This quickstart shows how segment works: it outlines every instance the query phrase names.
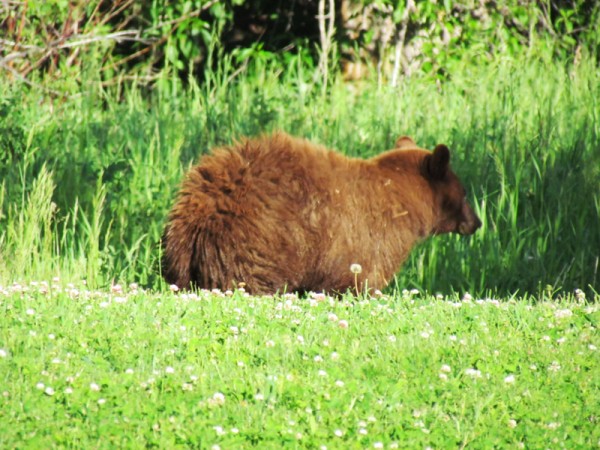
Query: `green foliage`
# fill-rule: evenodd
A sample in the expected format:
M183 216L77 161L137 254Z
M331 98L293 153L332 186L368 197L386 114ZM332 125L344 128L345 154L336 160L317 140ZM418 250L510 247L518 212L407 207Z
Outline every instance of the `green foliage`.
M599 74L592 59L585 57L575 66L565 66L547 59L504 60L480 69L466 64L450 74L452 80L441 83L430 77L412 77L393 90L372 84L350 85L336 80L324 98L313 80L314 70L307 68L299 55L283 70L276 61L257 60L243 72L237 71L228 57L221 57L218 69L206 73L205 82L184 88L175 78L161 78L151 99L144 99L136 87L83 95L59 103L48 100L41 103L37 94L3 84L4 113L0 118L0 128L11 131L0 148L1 207L0 211L1 277L7 281L42 277L49 271L18 263L7 255L17 252L30 255L31 243L51 239L50 250L53 270L105 286L114 280L157 287L161 284L159 242L166 217L184 172L202 153L240 137L280 128L354 156L369 157L390 147L398 135L409 134L428 149L443 141L452 149L452 164L465 183L484 224L482 230L469 239L450 236L431 239L415 250L392 287L415 287L434 292L541 292L548 284L558 289L597 289L600 229L596 226L600 212L600 156L597 151L600 110ZM45 167L52 180L51 201L56 206L51 215L37 217L23 213L41 206L30 193ZM26 217L35 238L20 240L15 232ZM34 221L50 222L50 234Z
M600 405L599 306L571 297L549 301L531 298L507 300L436 299L411 293L391 297L330 299L320 295L302 300L293 296L253 298L236 291L230 295L150 293L114 286L108 292L89 291L86 286L56 283L0 287L3 319L0 323L1 440L4 447L157 448L318 448L324 444L329 448L460 448L539 448L549 445L592 448L600 438L596 408Z
M317 2L274 2L263 0L245 2L238 0L216 1L192 0L137 2L122 0L111 2L79 0L42 2L11 2L0 5L0 28L4 36L0 41L0 70L15 82L45 87L46 91L56 96L129 81L152 85L164 75L202 79L209 69L218 67L209 55L217 42L226 55L234 55L237 68L244 67L252 58L274 59L285 65L290 53L302 56L306 64L318 65L324 46L342 51L337 64L353 62L377 68L380 80L391 77L394 86L399 74L422 72L445 76L466 60L474 64L487 64L499 55L517 56L526 53L535 55L548 50L559 59L579 59L582 49L600 57L600 6L591 0L521 2L517 0L499 3L468 0L457 2L437 2L382 0L337 2L333 16L335 20L335 39L322 40Z

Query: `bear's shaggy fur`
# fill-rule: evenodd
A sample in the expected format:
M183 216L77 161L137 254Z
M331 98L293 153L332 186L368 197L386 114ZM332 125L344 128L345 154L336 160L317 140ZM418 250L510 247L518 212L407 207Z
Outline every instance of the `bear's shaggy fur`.
M343 292L350 288L382 289L396 273L416 242L430 235L448 232L471 234L480 226L480 222L466 201L464 188L449 167L449 151L445 145L438 145L433 152L421 149L408 137L399 138L394 149L368 160L353 159L281 132L215 150L189 171L170 214L163 238L163 273L167 281L182 288L230 289L243 282L247 291L256 294L297 291ZM356 263L363 268L359 274L351 273L350 266Z

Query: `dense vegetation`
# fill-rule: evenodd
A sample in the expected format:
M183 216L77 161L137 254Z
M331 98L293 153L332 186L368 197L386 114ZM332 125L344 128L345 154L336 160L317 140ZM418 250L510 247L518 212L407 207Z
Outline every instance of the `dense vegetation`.
M594 448L600 439L598 408L600 402L599 337L600 304L586 304L580 293L558 302L524 298L517 301L476 300L469 297L433 298L407 292L393 297L332 299L318 294L302 300L294 296L250 298L238 291L227 296L211 294L149 294L136 287L115 286L108 292L89 291L86 286L55 282L0 288L0 417L0 445L4 448L200 448L204 449L353 448Z
M483 1L479 8L469 2L335 2L332 13L320 20L297 11L259 9L265 2L32 2L3 4L1 71L4 71L0 82L0 280L47 279L58 273L69 279L86 279L91 285L136 281L150 287L160 288L160 237L165 217L184 170L212 146L231 141L233 138L281 128L362 158L389 148L399 134L411 134L421 145L430 147L442 141L453 149L453 163L485 223L480 233L468 240L452 237L431 240L415 252L392 287L415 287L435 291L554 293L557 290L585 289L589 294L599 282L600 214L598 8L593 1L506 3L505 7ZM258 38L242 32L259 19L270 33ZM329 2L305 2L308 9L329 13ZM349 64L368 69L362 74L350 73ZM280 30L283 19L295 25Z
M133 1L49 0L0 3L0 447L5 448L443 448L590 448L598 445L600 278L600 5L593 0L483 1L298 0L291 2L225 0ZM415 251L387 292L332 298L320 293L249 297L243 290L182 292L164 285L160 275L160 235L177 187L186 169L212 146L281 128L356 157L368 157L391 147L398 135L409 134L425 148L443 142L452 148L452 161L484 225L472 238L448 236L428 240Z

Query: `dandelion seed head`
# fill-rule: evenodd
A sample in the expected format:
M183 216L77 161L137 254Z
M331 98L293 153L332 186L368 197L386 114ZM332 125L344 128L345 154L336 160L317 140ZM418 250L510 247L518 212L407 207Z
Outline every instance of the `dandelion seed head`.
M350 267L350 271L355 274L360 274L362 271L362 267L361 265L357 263L353 263Z

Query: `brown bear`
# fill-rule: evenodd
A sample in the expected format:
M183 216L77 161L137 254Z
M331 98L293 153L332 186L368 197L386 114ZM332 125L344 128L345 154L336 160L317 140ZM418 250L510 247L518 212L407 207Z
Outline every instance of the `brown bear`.
M187 174L170 215L163 237L163 275L168 282L182 288L230 289L243 282L247 291L256 294L272 294L278 292L307 291L340 293L350 289L383 289L399 269L415 243L431 235L454 232L466 235L473 233L482 224L465 199L465 190L449 166L450 153L446 145L439 145L431 152L420 148L408 137L398 138L395 148L368 160L352 158L280 132L214 150Z

